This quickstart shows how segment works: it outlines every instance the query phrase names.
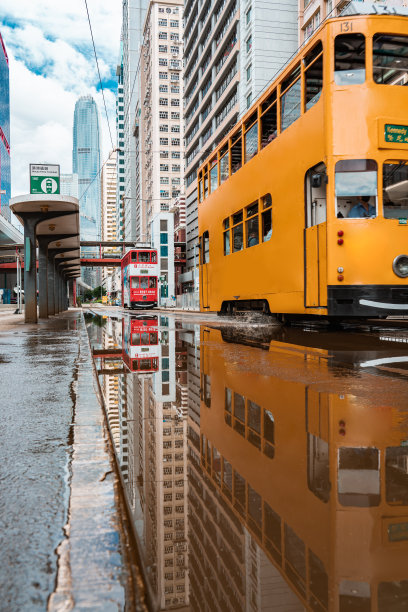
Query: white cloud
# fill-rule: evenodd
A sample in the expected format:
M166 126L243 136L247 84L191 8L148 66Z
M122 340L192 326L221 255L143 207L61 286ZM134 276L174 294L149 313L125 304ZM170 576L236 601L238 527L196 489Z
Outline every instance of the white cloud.
M0 30L5 42L10 61L11 150L12 170L12 196L28 192L28 163L46 161L53 163L60 163L62 172L72 172L72 127L75 102L79 96L91 94L99 106L103 138L103 158L107 157L111 145L101 92L97 90L98 78L84 1L80 0L35 0L18 0L12 3L7 0L0 0ZM106 81L113 80L119 51L121 18L121 0L87 0L102 79ZM113 139L115 144L115 93L104 86L105 96Z

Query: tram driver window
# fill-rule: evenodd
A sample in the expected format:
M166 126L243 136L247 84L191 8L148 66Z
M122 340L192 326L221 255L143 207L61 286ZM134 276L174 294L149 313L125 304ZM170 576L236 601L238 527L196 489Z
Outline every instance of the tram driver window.
M375 160L342 160L336 163L335 171L336 216L339 218L372 218L376 217L377 212L377 164Z
M136 277L131 277L131 285L130 283L131 289L138 289L139 287L139 277L135 276Z
M348 85L361 84L365 82L365 38L363 34L358 33L352 34L342 34L336 37L335 42L335 83L341 86Z
M379 84L398 85L408 85L408 37L386 34L376 34L373 38L373 78L375 82Z
M400 219L408 219L408 161L393 160L391 161L386 161L383 167L383 206L385 218Z

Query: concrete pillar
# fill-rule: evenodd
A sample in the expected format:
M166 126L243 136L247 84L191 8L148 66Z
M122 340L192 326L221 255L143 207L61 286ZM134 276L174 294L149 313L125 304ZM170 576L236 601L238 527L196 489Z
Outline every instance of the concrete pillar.
M54 288L55 282L55 265L54 261L55 255L51 253L48 253L47 279L48 283L48 315L55 315L55 286Z
M49 239L48 238L44 239L38 236L39 254L39 318L48 318L48 257L47 255Z
M36 246L36 234L35 229L39 218L26 216L24 220L24 281L25 323L37 323L37 269Z

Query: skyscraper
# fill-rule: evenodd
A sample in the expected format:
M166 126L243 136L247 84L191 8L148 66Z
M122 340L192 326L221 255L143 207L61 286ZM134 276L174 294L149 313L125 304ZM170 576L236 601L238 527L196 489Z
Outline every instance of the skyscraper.
M82 240L97 240L101 238L101 213L100 200L101 188L100 184L101 150L100 143L101 139L98 109L94 99L89 95L78 98L75 107L73 129L73 173L78 175L78 187L80 206L80 224Z
M11 194L10 157L10 115L9 92L9 64L6 49L0 33L0 127L0 192L1 204L0 211L1 215L9 221L11 220L11 215L9 207L9 202Z

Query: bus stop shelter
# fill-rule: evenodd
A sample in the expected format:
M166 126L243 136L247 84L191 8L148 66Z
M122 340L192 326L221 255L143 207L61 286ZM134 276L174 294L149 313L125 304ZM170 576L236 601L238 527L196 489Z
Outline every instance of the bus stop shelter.
M38 246L38 290L39 318L46 318L50 315L57 314L67 308L67 284L69 280L80 276L80 242L79 203L77 198L69 196L42 194L44 195L24 195L10 199L10 208L24 226L24 279L25 323L37 323L37 244Z

